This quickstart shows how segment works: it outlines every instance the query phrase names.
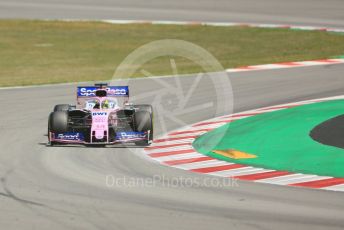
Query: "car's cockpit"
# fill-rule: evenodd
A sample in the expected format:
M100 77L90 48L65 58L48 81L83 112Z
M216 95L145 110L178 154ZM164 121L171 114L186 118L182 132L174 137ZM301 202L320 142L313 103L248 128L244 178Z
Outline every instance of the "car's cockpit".
M85 105L85 109L87 110L98 109L114 109L118 108L118 101L114 98L109 98L101 100L98 99L94 99L86 101Z

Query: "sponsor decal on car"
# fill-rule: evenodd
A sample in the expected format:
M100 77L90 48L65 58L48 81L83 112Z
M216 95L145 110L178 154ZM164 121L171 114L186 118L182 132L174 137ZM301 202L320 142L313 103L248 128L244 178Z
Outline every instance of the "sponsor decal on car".
M78 141L83 141L84 139L84 137L82 133L76 132L70 132L66 133L60 133L56 135L55 134L55 139L61 140Z
M147 134L144 132L117 132L116 135L116 140L131 139L140 139L147 138Z
M129 90L128 86L110 86L106 88L106 89L108 96L129 96ZM92 97L96 96L95 93L99 88L100 87L89 86L91 87L77 87L77 96L80 97Z
M92 122L94 127L94 124L102 124L105 128L104 124L108 122L108 112L98 111L100 112L92 112Z
M107 116L107 112L92 112L92 116Z

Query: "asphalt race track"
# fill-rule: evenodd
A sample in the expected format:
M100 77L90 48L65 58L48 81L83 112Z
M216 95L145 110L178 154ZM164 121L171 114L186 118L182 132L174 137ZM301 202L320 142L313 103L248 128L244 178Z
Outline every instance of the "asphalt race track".
M173 1L153 0L148 1L138 0L101 0L99 1L91 0L0 0L0 18L47 18L58 19L62 18L75 19L127 19L150 20L176 20L199 21L226 21L260 23L277 23L315 25L319 25L331 27L342 27L344 19L344 5L341 0L303 0L299 1L295 0L286 1L278 0L218 0L214 1L202 0L177 0Z
M238 186L221 188L216 186L200 187L195 183L191 186L166 186L165 182L177 177L191 178L196 181L206 176L157 165L126 148L117 148L49 147L45 145L48 113L56 103L73 102L75 98L75 85L52 86L0 90L1 105L0 138L0 229L191 229L344 229L344 206L342 193L243 182L239 181ZM178 10L179 1L175 1L165 11L161 11L162 5L160 1L143 2L131 1L117 5L110 1L95 2L87 1L81 4L79 0L69 1L8 1L0 0L0 16L6 18L11 17L34 18L72 18L122 18L145 19L206 20L224 21L229 20L275 23L297 23L324 26L344 26L343 1L289 1L284 7L280 6L284 1L261 1L270 4L272 8L258 4L246 5L240 1L232 1L233 5L222 2L227 7L221 7L222 1L214 5L205 1L183 2L182 10ZM228 75L232 85L234 97L234 111L237 112L271 105L343 94L344 76L344 65L330 65L289 69L234 73ZM189 106L201 104L207 101L214 101L220 105L227 102L225 97L219 100L213 92L223 91L223 85L211 80L219 76L204 76L193 96L188 100ZM108 174L118 178L152 178L156 176L165 177L153 186L106 186L105 178ZM134 98L148 91L158 90L161 86L157 80L139 80L130 81L131 92ZM230 112L225 110L217 109L183 115L183 121L188 124ZM167 122L163 128L160 122L156 122L156 136L165 131L178 128L180 124ZM185 90L192 86L196 76L179 78ZM162 104L175 100L175 96L167 94L163 99ZM156 113L156 121L167 115L170 111ZM175 78L165 78L164 83L174 84ZM191 5L197 5L195 9Z

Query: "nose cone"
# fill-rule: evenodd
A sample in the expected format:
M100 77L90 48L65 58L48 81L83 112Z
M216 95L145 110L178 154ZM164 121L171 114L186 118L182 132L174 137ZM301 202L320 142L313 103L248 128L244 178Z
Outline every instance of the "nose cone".
M93 137L98 140L103 140L106 136L107 138L108 126L108 117L109 113L106 111L102 110L92 111L92 125L91 130Z

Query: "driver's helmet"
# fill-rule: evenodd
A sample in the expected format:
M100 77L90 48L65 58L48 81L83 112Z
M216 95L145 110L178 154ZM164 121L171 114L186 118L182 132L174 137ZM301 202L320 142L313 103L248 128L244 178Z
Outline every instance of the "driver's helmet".
M106 98L106 100L102 102L102 109L109 109L109 102Z
M115 99L104 99L106 100L102 101L101 106L102 109L114 109L118 108L118 101Z
M93 108L94 109L100 109L100 104L98 100L97 101L96 99L95 104Z

